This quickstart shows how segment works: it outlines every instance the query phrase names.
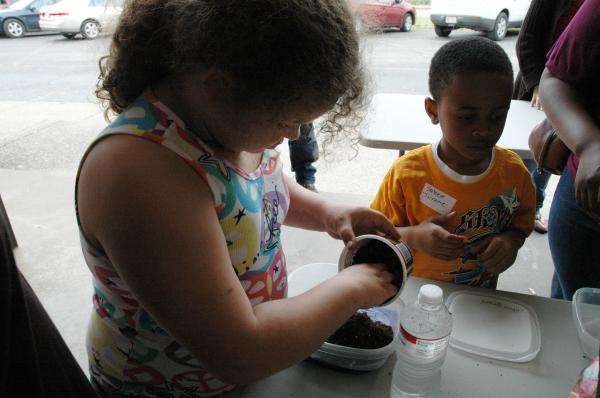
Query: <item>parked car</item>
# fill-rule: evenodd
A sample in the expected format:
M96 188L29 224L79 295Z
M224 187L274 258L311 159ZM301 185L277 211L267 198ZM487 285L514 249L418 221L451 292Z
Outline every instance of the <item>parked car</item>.
M43 8L40 12L40 26L43 31L58 32L67 38L72 39L78 34L87 39L94 39L98 37L102 31L109 32L115 27L123 8L122 0L64 0L53 5Z
M350 8L356 17L358 25L368 29L375 28L381 28L396 27L406 32L411 30L416 19L416 8L405 0L349 0Z
M39 20L39 11L41 7L55 3L59 0L19 0L12 3L6 8L0 10L0 33L10 38L18 38L22 37L29 32L36 32L40 31Z
M503 39L506 35L508 28L519 28L522 24L529 7L531 0L432 0L430 12L430 18L434 26L435 33L441 37L447 37L453 29L464 28L485 32L490 39L498 41Z

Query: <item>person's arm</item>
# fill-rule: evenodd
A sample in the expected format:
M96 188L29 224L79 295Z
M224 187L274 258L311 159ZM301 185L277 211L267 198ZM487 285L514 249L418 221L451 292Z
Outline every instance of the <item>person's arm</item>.
M576 203L593 217L600 218L600 128L598 120L593 118L600 116L598 109L589 109L592 105L587 101L596 101L597 93L600 88L598 73L600 66L600 47L597 42L600 35L600 0L586 0L579 9L548 55L548 59L541 83L542 102L547 116L567 146L577 155L579 162L575 179Z
M447 214L434 216L414 226L403 227L399 227L398 230L402 237L409 247L427 254L433 257L449 261L457 258L465 251L467 239L465 236L451 233L443 226L455 217L455 211Z
M431 256L445 260L455 259L462 251L466 242L466 237L450 233L445 227L446 223L454 217L454 211L446 215L436 215L412 226L410 219L415 219L407 214L407 199L404 195L408 195L408 200L417 200L418 196L409 188L412 184L404 177L403 172L411 168L398 158L389 169L381 183L377 193L371 204L372 208L382 212L395 224L402 239L411 249L421 251ZM405 193L404 189L408 189L410 193Z
M307 357L358 309L378 305L396 293L397 289L392 283L392 275L385 271L382 265L357 265L350 267L304 294L293 298L265 302L252 307L232 266L223 233L216 214L210 192L205 182L181 159L158 145L127 136L108 137L96 145L85 161L79 181L78 202L82 225L86 236L102 246L119 274L131 289L135 297L160 325L188 349L211 372L224 381L237 384L250 382L277 372Z
M542 77L542 101L546 115L563 141L578 157L579 163L575 178L576 200L580 207L595 217L600 217L600 126L594 119L577 89L570 84L554 76L547 68Z
M542 87L543 91L541 98L544 105L545 112L548 118L565 144L580 158L584 155L585 157L585 152L600 145L600 126L596 123L579 91L571 84L560 79L547 69L545 69L542 78Z
M325 199L320 195L303 188L287 175L285 177L290 192L290 206L285 221L285 225L319 231L325 231L335 238L340 239L347 243L357 236L363 234L376 234L381 233L396 238L401 238L391 221L380 212L366 207L351 206L334 203Z
M517 168L513 167L509 169L510 165L506 165L507 175L514 179L516 188L510 206L516 206L508 229L498 234L485 238L471 247L470 251L477 255L477 259L487 272L497 275L503 272L514 264L519 250L524 244L527 237L533 231L535 215L535 189L530 174L524 165L520 164ZM516 161L522 162L515 156Z
M478 262L483 266L485 270L491 274L497 275L503 272L513 265L516 259L518 251L523 245L526 237L522 230L511 229L501 233L485 238L471 247L470 251L477 255Z
M534 89L534 96L537 96L537 89L546 61L546 54L549 48L556 23L558 10L561 0L532 0L518 36L516 47L516 53L522 77L528 91Z

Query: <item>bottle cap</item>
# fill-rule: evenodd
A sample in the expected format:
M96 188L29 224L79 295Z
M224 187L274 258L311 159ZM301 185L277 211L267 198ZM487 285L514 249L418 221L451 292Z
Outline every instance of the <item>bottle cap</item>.
M418 302L421 304L436 306L443 304L443 291L439 286L431 284L427 284L420 287L418 295Z

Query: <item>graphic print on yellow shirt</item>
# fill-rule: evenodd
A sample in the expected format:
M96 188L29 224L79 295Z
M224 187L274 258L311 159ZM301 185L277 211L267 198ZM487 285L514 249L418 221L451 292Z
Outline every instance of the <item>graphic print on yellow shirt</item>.
M461 176L450 169L434 153L431 144L412 151L395 161L383 180L371 207L383 212L396 226L414 226L434 216L455 211L455 216L444 228L451 232L468 237L468 243L473 244L489 236L509 230L520 230L526 237L532 231L535 211L535 192L530 175L519 157L510 151L496 146L489 168L480 176ZM414 269L412 275L442 281L486 287L494 287L497 277L486 273L473 254L468 253L457 259L449 261L438 259L414 250Z
M491 199L489 203L477 210L469 210L466 212L458 215L458 226L451 232L468 237L468 245L471 245L488 236L497 234L510 229L510 224L516 211L518 210L520 202L515 188L513 191L503 193L498 196ZM479 263L476 256L471 253L467 253L460 257L460 267L447 273L452 283L475 285L486 287L493 287L496 281L496 277L485 272L483 268Z

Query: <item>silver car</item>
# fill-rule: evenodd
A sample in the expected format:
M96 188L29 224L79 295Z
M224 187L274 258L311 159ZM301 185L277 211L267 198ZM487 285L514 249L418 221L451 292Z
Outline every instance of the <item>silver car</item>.
M70 39L74 38L79 34L86 39L94 39L99 36L101 32L110 33L114 28L122 11L122 0L63 0L56 4L50 6L44 7L40 10L40 17L39 24L42 31L57 32Z

